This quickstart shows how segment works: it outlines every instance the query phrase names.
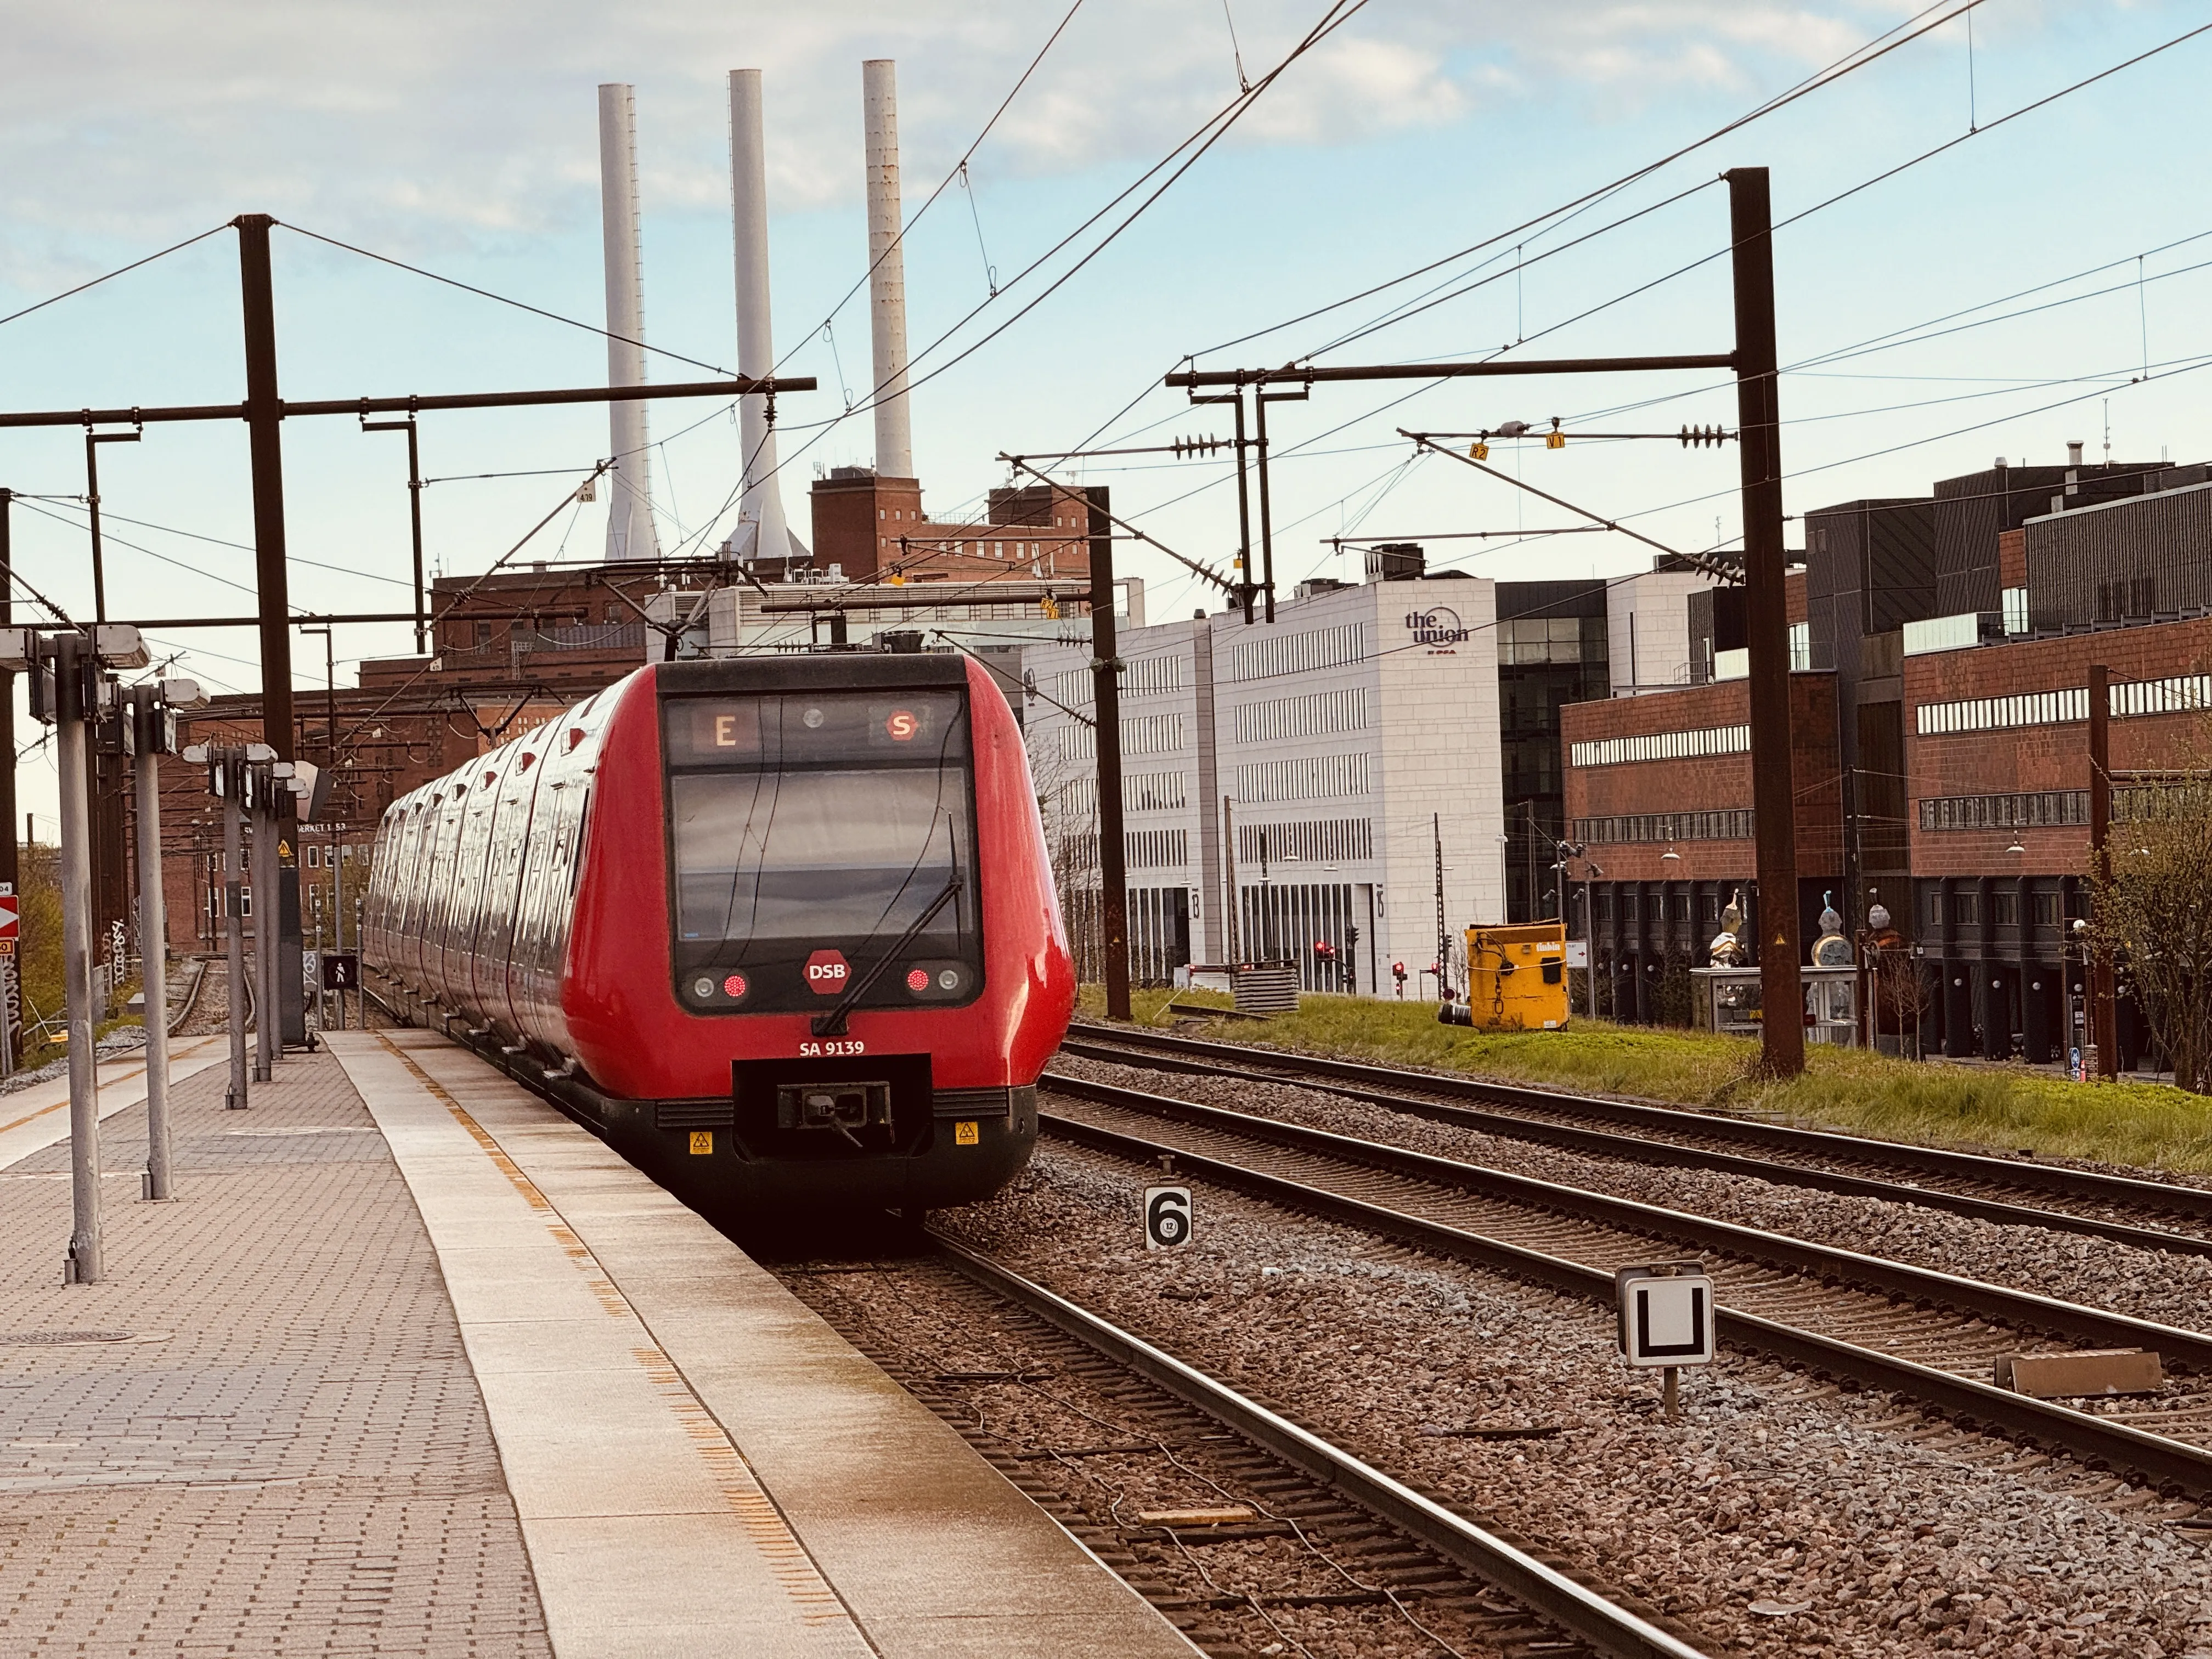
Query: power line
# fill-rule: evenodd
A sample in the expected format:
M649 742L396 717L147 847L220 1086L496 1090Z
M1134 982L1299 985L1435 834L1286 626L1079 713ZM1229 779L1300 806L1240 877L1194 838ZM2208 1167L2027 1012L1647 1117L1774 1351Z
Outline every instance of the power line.
M772 374L817 333L832 326L835 318L871 278L878 266L895 249L902 251L904 238L956 179L963 179L969 161L1073 21L1084 0L1075 0L967 149L918 210L901 225L883 253L870 262L863 274L828 311L823 321L798 337L800 343L791 348L770 371ZM1000 290L994 286L990 297L995 299Z
M1206 356L1274 333L1368 298L1546 225L1568 213L1601 200L1686 156L1824 88L1968 12L1984 0L1972 0L1923 27L1914 27L1948 0L1942 0L1873 39L1790 88L1713 131L1580 197L1504 231L1382 283L1268 327L1204 348L1193 356ZM1888 36L1911 30L1892 41Z
M353 245L300 226L276 222L283 228L306 237L362 257L556 322L704 369L723 378L736 378L729 369L599 327L416 265Z
M231 228L228 221L196 235L44 300L0 319L0 325L6 325L166 257Z
M1194 145L1199 147L1170 177L1040 295L992 331L906 386L904 396L950 371L1020 321L1104 251L1190 168L1289 67L1363 9L1369 0L1333 0L1328 12L1266 76L1201 125L1137 179L1003 285L993 297L974 307L908 360L909 368L937 351L983 312L1121 204ZM873 408L884 387L877 384L862 401L817 431L815 436L781 458L771 477L791 466L840 421ZM737 487L697 534L701 538L713 532L743 492Z
M2020 117L2047 106L2059 100L2092 86L2126 69L2140 64L2212 29L2212 24L2205 24L2185 32L2156 46L2148 49L2118 64L2096 72L2006 114L1972 132L1939 144L1896 166L1872 176L1777 222L1774 228L1777 231L1803 220L1858 193L1895 177L1911 167L1928 161L1973 137L1992 131ZM1641 284L1560 322L1528 338L1532 342L1595 314L1696 269L1731 252L1724 246L1649 282ZM1430 390L1441 382L1430 382L1401 397L1389 400L1379 406L1329 429L1318 436L1326 437L1379 415ZM1161 510L1215 487L1223 481L1216 478L1155 508L1144 510L1147 512ZM1646 407L1650 404L1669 400L1666 398L1650 399L1649 403L1627 407ZM1286 457L1304 446L1296 445L1283 452ZM1691 498L1691 501L1712 499L1711 495ZM1292 370L1286 378L1294 378L1296 370ZM2024 414L2031 414L2043 411L2032 410ZM1692 394L1679 393L1671 395L1676 397ZM2023 415L2002 418L2023 418ZM1884 450L1875 454L1892 453ZM1968 431L1979 428L1969 427Z

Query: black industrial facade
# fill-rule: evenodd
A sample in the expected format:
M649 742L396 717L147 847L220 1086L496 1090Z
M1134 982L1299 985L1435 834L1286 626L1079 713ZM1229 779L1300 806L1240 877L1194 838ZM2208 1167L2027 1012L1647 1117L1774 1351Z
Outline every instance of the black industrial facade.
M1520 922L1562 915L1554 860L1565 829L1559 714L1562 705L1604 698L1609 692L1606 582L1596 579L1500 583L1497 586L1498 659L1508 921Z

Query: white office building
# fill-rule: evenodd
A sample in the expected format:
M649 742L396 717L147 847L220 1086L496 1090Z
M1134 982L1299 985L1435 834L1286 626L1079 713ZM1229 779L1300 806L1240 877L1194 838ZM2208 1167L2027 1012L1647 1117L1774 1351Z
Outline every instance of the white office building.
M1139 981L1166 981L1181 964L1296 959L1309 988L1391 993L1393 963L1405 964L1409 996L1431 991L1440 937L1504 918L1503 819L1494 583L1458 575L1305 588L1268 623L1247 626L1237 611L1126 629L1118 641L1132 970ZM1097 775L1088 641L1024 647L1025 732L1065 903L1081 918L1097 903ZM1338 954L1328 964L1312 948L1321 940Z

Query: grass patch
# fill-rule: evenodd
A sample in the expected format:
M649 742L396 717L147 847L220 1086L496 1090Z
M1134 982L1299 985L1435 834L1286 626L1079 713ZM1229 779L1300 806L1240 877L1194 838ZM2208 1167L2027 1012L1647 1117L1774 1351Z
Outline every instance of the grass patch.
M1211 1021L1200 1036L1322 1055L1464 1073L1483 1079L1627 1097L1672 1105L1776 1114L1796 1123L1932 1146L2089 1159L2142 1167L2212 1173L2212 1098L2149 1083L2081 1084L2024 1068L1917 1062L1818 1044L1809 1047L1806 1074L1784 1084L1753 1079L1758 1045L1747 1039L1580 1019L1562 1031L1482 1032L1441 1025L1426 1003L1309 995L1297 1012L1267 1022ZM1226 1007L1230 998L1216 992L1133 992L1133 1012L1138 1024L1164 1024L1166 1002ZM1079 1005L1084 1018L1103 1018L1100 988L1085 986Z

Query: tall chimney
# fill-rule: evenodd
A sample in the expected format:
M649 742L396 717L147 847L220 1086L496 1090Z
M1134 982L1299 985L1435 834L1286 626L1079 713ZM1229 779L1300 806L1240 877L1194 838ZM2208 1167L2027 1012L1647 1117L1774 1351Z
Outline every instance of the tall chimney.
M729 74L735 279L739 373L747 377L769 377L775 366L771 323L761 70L740 69ZM738 534L732 538L735 553L743 558L788 561L793 552L776 477L778 460L775 434L768 420L765 393L740 398L743 485Z
M636 167L634 88L628 84L611 83L599 86L599 125L607 319L609 385L630 386L647 383ZM609 560L659 558L659 545L652 514L646 404L641 400L611 404L611 447L616 462L611 482L605 557Z
M915 477L907 386L907 351L894 60L866 60L863 68L873 365L876 469L878 477Z

